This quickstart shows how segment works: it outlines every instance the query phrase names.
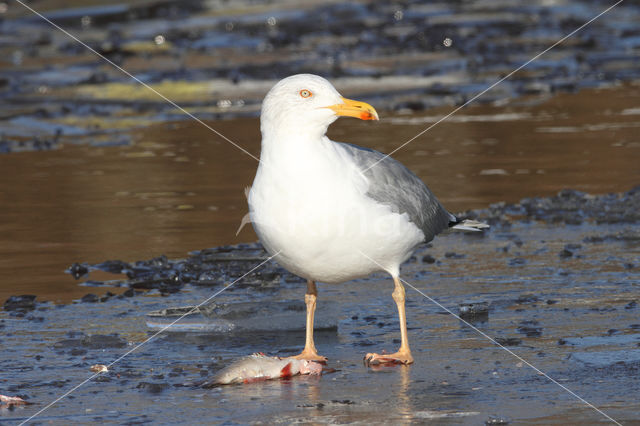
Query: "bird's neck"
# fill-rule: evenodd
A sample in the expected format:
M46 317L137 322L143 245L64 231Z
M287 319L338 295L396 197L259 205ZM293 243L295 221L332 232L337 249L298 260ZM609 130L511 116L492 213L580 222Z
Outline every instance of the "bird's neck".
M320 122L312 120L305 120L303 116L299 119L293 119L289 118L285 120L281 119L265 119L261 118L261 129L263 144L265 140L285 140L293 138L299 140L302 138L310 140L320 140L325 136L330 122Z
M330 156L333 150L333 142L326 137L323 131L311 132L307 129L288 128L286 131L266 131L263 128L263 134L261 150L261 164L277 164L279 168L285 164L289 166L312 167L313 164L317 164L327 159L328 154Z

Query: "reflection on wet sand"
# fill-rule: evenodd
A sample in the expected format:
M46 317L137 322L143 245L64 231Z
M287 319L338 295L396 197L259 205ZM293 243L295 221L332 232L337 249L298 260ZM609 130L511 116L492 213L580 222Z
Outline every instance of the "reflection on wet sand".
M398 366L397 383L392 389L394 398L397 401L396 406L401 422L411 422L413 419L411 413L415 412L415 407L413 407L409 396L410 390L410 371L412 367L410 364L406 366Z

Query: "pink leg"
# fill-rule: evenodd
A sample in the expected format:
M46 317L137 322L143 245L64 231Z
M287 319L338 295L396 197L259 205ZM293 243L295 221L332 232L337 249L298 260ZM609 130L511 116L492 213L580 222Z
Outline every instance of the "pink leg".
M298 355L289 358L302 359L312 361L316 361L325 363L328 359L326 357L318 355L314 342L313 336L314 326L314 315L316 307L317 289L314 281L309 280L307 283L307 292L305 295L305 302L307 310L306 327L306 335L305 346L302 352Z
M406 322L405 299L405 291L403 286L398 277L393 277L395 286L392 296L398 308L401 336L401 345L398 351L392 354L385 354L369 353L365 355L364 359L365 363L369 365L373 364L394 363L409 364L413 363L413 358L410 349L408 339Z

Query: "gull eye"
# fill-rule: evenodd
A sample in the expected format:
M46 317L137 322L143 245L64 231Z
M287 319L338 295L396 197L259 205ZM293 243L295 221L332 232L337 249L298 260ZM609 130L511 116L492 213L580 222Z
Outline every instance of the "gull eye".
M312 92L310 90L304 89L299 92L300 96L304 98L308 98L312 96Z

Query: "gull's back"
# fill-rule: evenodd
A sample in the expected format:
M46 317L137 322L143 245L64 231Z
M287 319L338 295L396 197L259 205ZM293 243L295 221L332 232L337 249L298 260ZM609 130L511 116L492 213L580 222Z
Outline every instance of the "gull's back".
M445 209L430 190L417 176L401 163L396 160L377 151L350 144L335 142L346 153L360 169L369 182L369 187L366 195L378 202L391 207L392 211L400 214L406 213L412 223L422 230L425 236L425 242L432 240L435 235L450 227L451 223L455 223L457 218Z

